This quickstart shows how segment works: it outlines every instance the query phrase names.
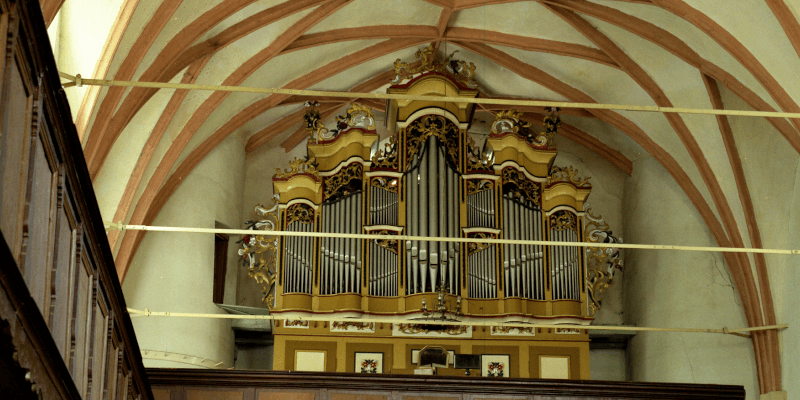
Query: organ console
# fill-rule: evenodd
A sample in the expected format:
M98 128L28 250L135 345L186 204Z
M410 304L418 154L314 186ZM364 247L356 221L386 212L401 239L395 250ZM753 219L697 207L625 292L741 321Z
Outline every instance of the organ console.
M386 111L387 125L394 134L382 142L375 128L375 120L369 108L355 104L328 129L311 103L304 119L309 134L307 158L296 160L272 177L276 200L271 210L258 205L252 229L328 233L323 236L245 236L240 252L252 277L264 287L264 301L271 314L286 318L275 326L275 369L360 371L352 366L331 363L330 357L347 356L355 361L363 346L381 349L382 372L411 372L410 351L428 344L451 345L456 353L477 354L475 340L491 341L490 352L506 354L507 376L541 377L544 366L562 364L540 363L540 357L567 357L567 367L560 372L565 378L588 378L588 334L582 329L536 329L536 323L589 325L599 306L599 297L611 280L619 255L598 249L541 244L406 240L398 236L446 238L509 239L521 241L584 242L616 240L600 218L586 214L585 204L592 188L587 179L576 178L577 171L552 165L557 153L553 140L560 122L556 110L549 110L541 130L521 119L522 114L513 110L500 112L483 135L468 133L475 110L470 102L438 102L433 99L389 100ZM399 60L394 64L397 75L388 93L469 98L479 96L473 64L451 59L436 63L430 47L417 53L422 62L415 68ZM426 304L459 304L457 321L478 323L487 321L529 323L531 328L481 328L469 326L429 329ZM361 320L356 323L311 323L303 318L320 315ZM353 238L351 234L379 234L381 239ZM370 318L389 319L397 323L369 323Z

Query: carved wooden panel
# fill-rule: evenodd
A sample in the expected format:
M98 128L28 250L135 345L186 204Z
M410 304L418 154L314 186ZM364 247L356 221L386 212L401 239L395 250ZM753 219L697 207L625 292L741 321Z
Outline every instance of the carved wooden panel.
M9 328L2 332L11 342L0 353L0 376L22 377L15 385L23 389L15 398L79 399L146 400L152 397L123 297L82 151L50 49L38 1L0 0L0 166L0 291L0 325ZM5 398L2 383L0 377L0 397Z

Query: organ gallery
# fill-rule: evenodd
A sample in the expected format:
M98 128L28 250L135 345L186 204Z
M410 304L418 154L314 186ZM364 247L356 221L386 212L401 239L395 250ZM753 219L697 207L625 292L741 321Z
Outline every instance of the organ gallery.
M274 326L274 370L413 374L426 371L419 354L426 347L448 352L446 361L436 363L439 375L463 375L458 355L470 355L481 364L470 373L486 376L589 379L589 332L576 326L589 325L620 261L613 249L526 243L533 241L568 242L615 242L608 226L586 207L592 185L571 167L554 167L557 151L553 139L560 121L556 110L547 110L541 127L520 119L522 114L512 110L495 113L483 133L471 130L476 109L470 102L413 99L413 95L468 99L480 96L473 64L451 58L437 63L430 48L418 52L419 63L395 62L396 76L387 93L412 96L388 101L385 122L376 120L369 107L354 104L330 126L326 126L311 100L303 122L309 133L306 159L297 159L272 177L275 200L271 206L259 206L249 228L325 235L246 235L240 250L246 269L264 290L263 302L271 314L281 317ZM385 123L392 135L381 141L375 124ZM493 239L508 239L505 243L484 242ZM376 235L367 240L352 235ZM569 324L562 329L552 324Z

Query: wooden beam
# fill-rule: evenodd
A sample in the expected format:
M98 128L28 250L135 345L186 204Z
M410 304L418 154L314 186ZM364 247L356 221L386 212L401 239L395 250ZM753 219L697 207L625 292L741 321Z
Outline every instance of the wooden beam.
M800 107L777 81L748 49L729 32L711 18L687 4L681 0L651 0L653 4L665 9L693 24L719 44L743 65L767 90L780 107L785 111L796 112L800 111ZM792 120L791 123L800 130L800 121Z
M92 76L102 79L106 78L109 69L112 62L115 57L123 36L126 31L135 10L140 0L123 0L118 14L112 26L104 45ZM80 141L84 141L86 130L89 120L97 102L101 87L91 86L84 93L76 118L75 123Z
M181 182L208 153L243 124L284 100L287 95L273 95L251 104L227 122L196 148L188 156L167 180L167 176L178 157L207 116L220 102L205 103L195 113L168 150L146 187L135 208L130 223L135 224L149 224ZM393 39L369 47L323 66L287 84L286 88L301 88L308 87L348 69L384 55L406 48L418 45L424 41L409 39ZM143 233L126 232L123 236L119 252L116 259L118 274L123 280L137 247L143 238Z
M745 176L741 160L727 116L716 116L717 120L732 170L743 210L752 248L763 248L761 237L749 188ZM776 319L767 269L765 254L753 254L758 279L761 302L763 309L765 324L769 325L775 323ZM702 77L713 107L720 109L725 109L716 81L703 73ZM765 335L771 346L777 346L777 335ZM773 367L772 373L780 376L781 372L779 364L777 368Z
M786 4L784 0L765 0L765 1L779 22L799 57L800 57L800 25L792 12Z
M614 61L601 51L588 46L577 44L510 34L486 30L457 27L450 27L445 34L448 40L493 44L511 47L523 50L541 52L583 59L619 69L619 67Z
M145 172L166 129L189 91L185 90L175 90L171 98L167 104L147 140L138 158L116 210L113 221L123 221L127 216L134 198L136 190L140 185ZM210 58L208 55L206 58L197 61L188 68L180 82L184 83L194 83ZM119 237L119 231L111 231L108 236L109 244L113 252Z
M544 3L569 9L578 13L594 17L631 32L661 47L697 68L702 72L710 76L747 102L753 109L767 111L776 111L771 106L731 74L701 57L690 47L673 34L650 23L612 8L593 3L570 0L538 0ZM779 131L794 149L800 153L800 135L790 123L784 119L778 118L768 118L767 120ZM774 99L776 96L770 88L764 86Z
M434 27L426 25L377 25L375 26L370 26L350 28L343 28L303 35L285 49L282 54L288 53L292 51L301 50L323 45L337 43L352 40L377 39L402 38L426 38L433 39L438 37L438 33Z
M107 92L96 116L85 146L84 151L91 178L95 178L108 152L106 148L110 150L113 140L109 141L104 133L111 119L112 114L122 97L126 89L118 87L110 87ZM182 0L162 2L150 20L144 28L142 37L136 41L115 75L114 79L121 80L128 80L133 77L138 66L154 42L159 33L170 20L173 14L181 4Z
M190 48L193 43L219 23L256 0L226 0L200 16L185 27L165 46L150 66L139 79L143 81L168 81L193 62L209 54L197 51L203 44ZM153 89L132 89L123 103L119 104L125 92L124 88L109 89L98 110L87 141L85 152L92 177L96 175L116 140L133 117L157 91ZM143 31L143 40L138 40L114 78L120 80L130 80L140 64L144 55L151 45L147 44L156 38L165 24L164 16L168 21L172 13L166 14L159 8L151 21ZM281 4L268 10L273 13L268 16L258 14L263 20L274 21L326 0L299 0ZM251 21L247 19L239 24L236 30L225 30L219 40L229 39L243 34L252 27ZM163 2L177 7L182 0ZM92 155L92 160L87 156Z

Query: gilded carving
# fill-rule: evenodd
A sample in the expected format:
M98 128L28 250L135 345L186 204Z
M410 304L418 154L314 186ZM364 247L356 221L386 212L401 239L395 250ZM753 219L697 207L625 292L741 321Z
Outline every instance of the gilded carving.
M371 180L371 186L380 188L393 193L398 193L398 182L397 178L391 177L373 177Z
M284 327L301 328L308 328L309 326L309 321L299 320L285 320L283 325Z
M355 162L342 169L336 174L324 179L324 185L325 189L324 193L325 199L329 199L339 191L343 187L349 185L352 180L362 178L363 168L361 164L357 162Z
M508 110L499 112L496 116L491 128L491 134L496 135L501 135L507 133L512 133L521 137L532 145L540 148L555 149L553 138L556 133L561 121L557 114L558 108L554 109L549 107L544 110L550 112L544 119L543 124L546 131L536 133L534 127L531 123L521 119L523 113L515 110Z
M286 221L287 226L293 222L298 221L304 223L309 224L314 222L314 211L311 206L301 203L297 203L288 207L286 211Z
M523 327L501 326L491 326L491 335L507 335L516 333L522 335L526 334L535 335L535 327Z
M494 152L491 146L488 142L485 142L483 149L479 148L471 137L467 136L466 142L465 152L467 168L468 171L489 171L494 160Z
M550 228L557 231L563 231L568 229L573 231L577 233L577 217L573 213L561 210L555 213L550 216Z
M407 127L407 159L410 159L420 151L429 136L436 136L445 146L449 160L453 166L457 166L459 158L459 137L461 133L457 126L445 117L437 115L427 115L418 119Z
M390 82L396 85L407 79L412 79L414 75L420 73L433 72L446 73L455 78L455 80L471 88L477 88L477 83L475 79L475 70L476 68L474 64L452 58L456 51L447 56L443 62L439 62L435 60L436 56L434 51L432 44L427 47L419 50L415 53L415 57L420 59L420 65L414 68L408 63L397 59L394 64L395 79Z
M472 179L467 181L467 195L469 195L480 192L488 190L494 190L494 181L487 179Z
M540 203L540 195L539 184L530 180L522 173L513 168L505 168L502 172L503 184L511 183L515 185L517 189L510 192L513 197L518 200L523 200L522 197L526 198L538 206Z
M586 247L587 276L587 289L589 301L589 315L593 316L599 309L602 303L601 296L613 282L614 273L618 269L622 270L622 263L620 256L619 249L614 248ZM591 213L591 209L587 208L586 213L587 223L585 229L584 241L594 243L622 243L622 239L613 236L609 226L600 216L596 216Z
M580 334L581 330L578 328L556 328L555 331L556 334Z
M304 106L310 109L304 114L304 120L306 125L305 128L309 134L308 142L311 143L332 138L336 136L326 128L322 122L320 114L316 107L320 104L315 101L305 101Z
M350 127L359 127L368 130L375 130L375 125L374 118L371 112L371 108L368 106L356 103L352 103L350 107L346 112L344 116L336 116L337 123L337 127L340 131Z
M389 142L384 144L384 149L380 150L379 147L379 142L377 139L374 143L371 150L371 154L370 158L373 164L373 167L379 169L388 169L397 170L398 166L397 136L396 134L390 137Z
M262 301L270 309L274 308L275 304L274 292L277 274L278 237L273 235L244 235L241 241L241 247L238 251L243 266L248 268L248 275L261 285L263 294ZM277 225L279 216L278 203L278 195L273 200L273 206L268 209L260 205L255 206L256 219L247 221L246 229L266 231L274 231Z
M460 335L468 332L468 327L466 326L432 325L416 324L398 324L398 330L402 333L409 334L428 333L432 332L439 333L445 333L449 335Z
M378 245L396 254L399 254L398 246L398 242L399 241L387 238L385 239L374 239L374 242ZM381 235L396 235L398 232L387 230L380 230L369 232L370 234Z
M578 171L570 166L566 167L559 167L553 166L547 179L547 185L559 182L565 182L570 183L578 187L586 187L591 188L592 185L588 182L589 178L584 178L576 177Z
M319 179L318 171L316 169L316 162L313 158L309 159L304 159L296 158L290 162L288 169L284 170L278 168L274 178L281 179L285 179L298 174L307 174Z
M310 109L305 113L304 118L306 124L305 128L309 134L308 143L317 143L321 140L329 140L335 138L342 131L352 127L358 127L370 130L375 130L374 118L372 115L370 107L354 103L351 104L350 108L346 111L345 115L336 117L336 125L334 129L328 129L322 122L320 112L315 108L320 104L315 101L306 101L304 105Z
M470 255L474 253L485 249L492 246L494 244L484 243L470 242L466 244L467 250L467 255ZM471 232L467 234L467 238L484 238L495 239L496 237L495 233L482 232Z
M331 330L342 330L347 331L349 327L353 327L359 330L374 330L374 323L360 322L342 322L334 321L331 326Z

